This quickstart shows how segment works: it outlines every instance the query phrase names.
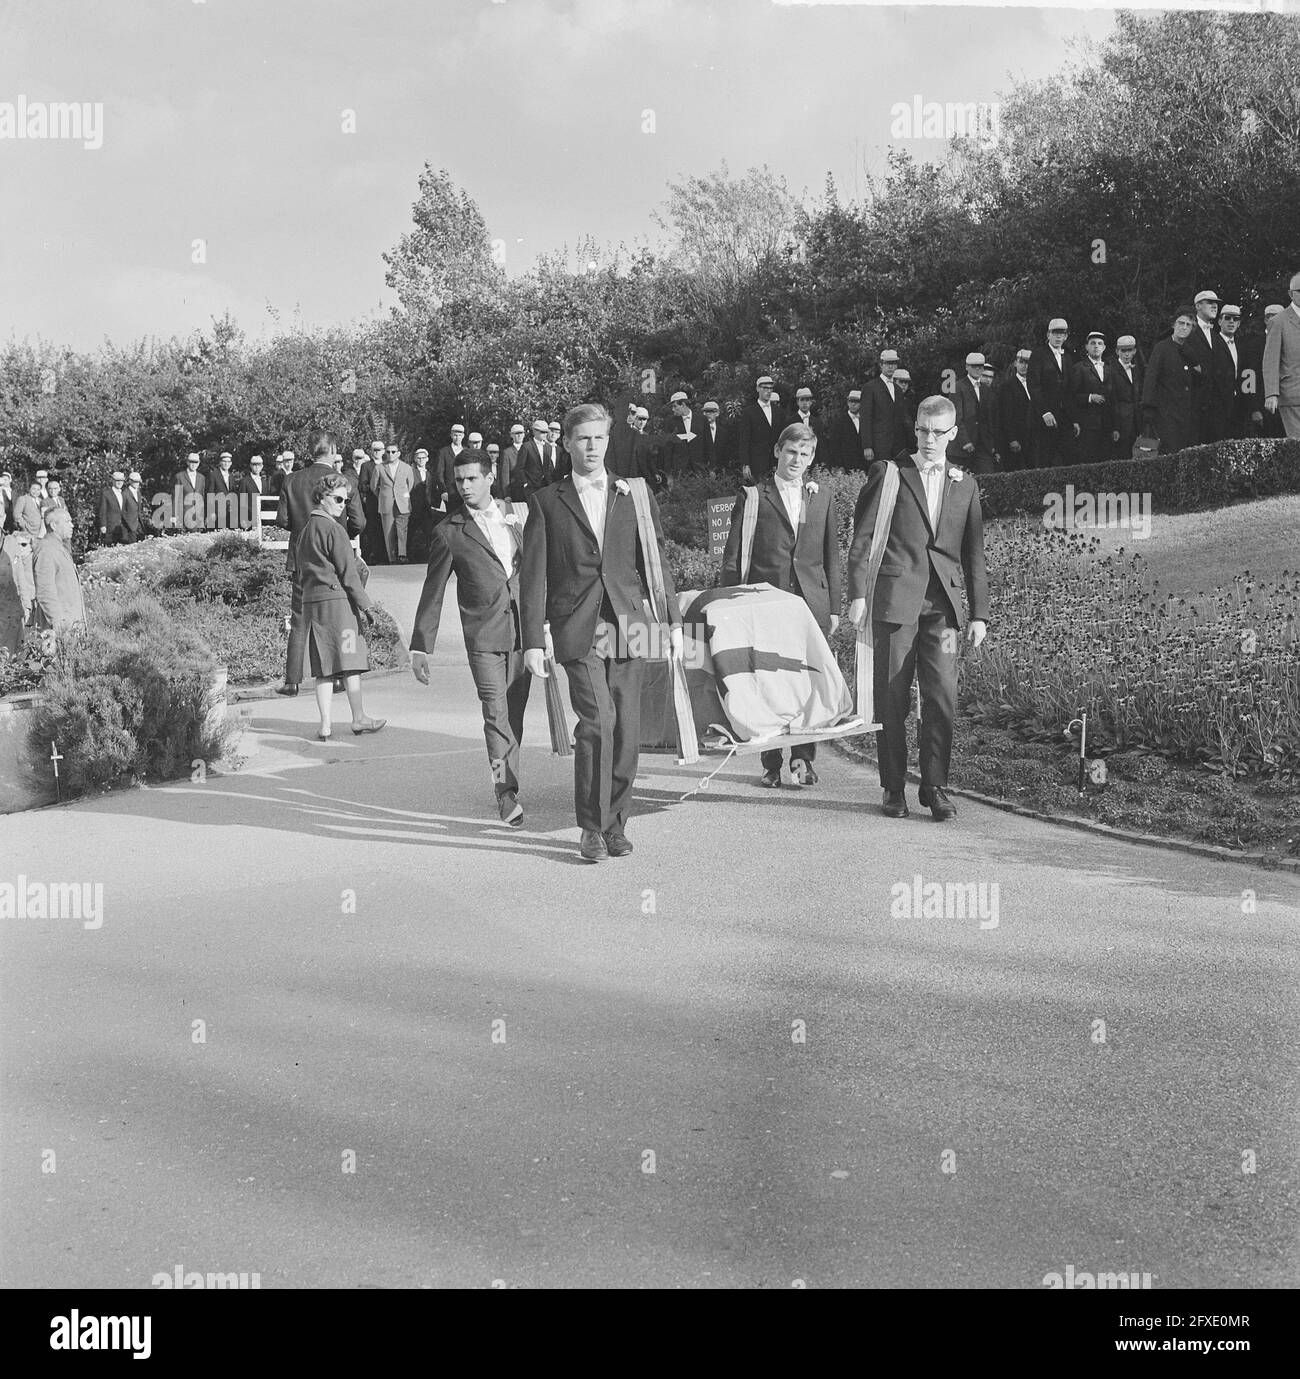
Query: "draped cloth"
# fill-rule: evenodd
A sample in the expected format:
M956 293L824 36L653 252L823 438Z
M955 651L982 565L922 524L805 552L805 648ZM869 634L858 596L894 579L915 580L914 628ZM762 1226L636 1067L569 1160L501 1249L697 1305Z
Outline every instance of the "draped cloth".
M875 587L889 532L900 483L899 469L896 463L888 461L873 529L865 594L865 613L862 627L858 630L855 649L855 670L858 714L866 725L874 723L874 649L873 616Z
M759 742L790 735L828 731L854 717L852 693L821 630L803 598L763 584L728 587L679 595L688 637L687 661L710 668L733 735L738 741Z

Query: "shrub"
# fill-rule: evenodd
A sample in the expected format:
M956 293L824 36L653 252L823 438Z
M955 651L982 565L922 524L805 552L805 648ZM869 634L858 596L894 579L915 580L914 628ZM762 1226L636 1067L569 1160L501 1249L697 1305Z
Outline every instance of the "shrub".
M7 695L28 692L36 689L53 666L55 645L52 636L48 637L29 633L17 654L0 647L0 699Z
M43 698L34 708L29 743L33 758L44 758L54 741L65 759L63 777L71 794L110 784L129 771L144 779L168 779L186 770L195 759L211 761L223 755L235 730L225 724L208 724L211 676L216 664L210 650L191 629L179 626L156 600L137 593L115 595L94 590L87 601L88 625L62 640L42 686Z
M664 543L665 554L675 587L678 591L693 590L699 591L713 588L717 585L721 564L720 560L711 557L704 551L669 540Z

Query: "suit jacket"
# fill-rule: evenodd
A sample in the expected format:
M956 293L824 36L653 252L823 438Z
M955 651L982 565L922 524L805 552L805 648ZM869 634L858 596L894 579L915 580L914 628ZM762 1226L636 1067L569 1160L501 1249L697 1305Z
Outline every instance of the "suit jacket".
M309 515L306 525L290 540L290 557L303 604L346 601L357 611L370 608L373 604L365 590L353 551L340 523Z
M1028 374L1030 389L1036 403L1038 425L1044 413L1052 413L1059 427L1065 427L1074 421L1069 394L1070 371L1074 361L1069 352L1063 352L1063 367L1058 367L1053 351L1045 344L1034 348L1031 352Z
M822 485L815 494L805 492L803 519L796 534L773 477L759 486L758 514L747 578L740 569L742 527L745 493L738 494L723 555L720 585L725 586L764 582L803 598L825 636L830 634L830 616L840 612L841 588L838 519L830 485Z
M499 472L499 483L504 496L517 501L526 501L526 495L519 492L518 487L520 476L518 472L518 458L522 447L516 448L513 444L502 449Z
M1107 361L1107 374L1112 387L1114 429L1118 429L1123 437L1136 434L1141 424L1140 411L1145 372L1142 363L1135 357L1132 363L1132 381L1118 361Z
M138 497L132 493L129 485L123 487L123 524L127 533L135 539L141 538L144 534L146 523L145 511L147 504L142 490Z
M1264 397L1262 370L1262 347L1257 341L1242 337L1239 330L1234 342L1237 348L1236 376L1234 386L1234 412L1235 434L1242 436L1259 434L1259 424L1252 421L1253 415L1259 414L1262 422Z
M729 467L733 464L733 453L735 446L734 430L730 423L719 416L712 430L703 414L699 414L698 423L702 463L706 469Z
M633 499L610 484L602 549L588 522L571 476L533 494L524 535L521 581L524 649L544 647L543 624L549 621L558 663L581 659L592 650L598 620L616 621L629 641L630 652L655 650L658 639L651 629L653 623ZM669 623L681 624L671 572L665 555L658 506L649 496L655 538L659 545Z
M43 533L44 523L41 503L24 493L15 498L13 509L14 531L24 533L34 538L38 537Z
M1074 363L1070 373L1070 390L1072 417L1079 424L1081 433L1101 431L1108 437L1115 428L1115 412L1114 383L1111 364L1103 360L1103 377L1099 378L1091 359L1086 358ZM1103 401L1099 404L1089 402L1089 396L1101 396Z
M950 445L950 458L959 462L968 457L972 460L979 456L992 457L996 449L993 387L981 381L978 400L970 376L963 376L958 380L952 400L956 409L957 433ZM973 451L968 452L963 448L968 444L974 445Z
M271 496L273 491L269 482L269 478L264 471L261 477L261 488L257 486L251 473L244 476L239 486L239 493L253 498L263 496Z
M223 496L235 495L239 490L237 478L232 471L228 480L219 469L213 469L208 473L206 485L207 492Z
M120 497L110 485L102 490L97 508L96 527L110 538L114 537L119 531L125 531L125 525L123 520L126 490L124 486Z
M897 433L898 409L900 400L896 384L894 398L881 375L877 374L863 390L860 411L862 422L862 450L872 449L875 460L883 461L894 458L896 451L894 447Z
M998 448L1002 456L1003 462L1024 467L1029 455L1034 422L1041 412L1031 394L1027 392L1019 376L1006 377L998 386L996 414L999 443ZM1021 447L1018 451L1013 451L1010 444L1014 441Z
M686 418L675 416L672 435L680 438L672 442L674 448L664 467L669 473L699 472L707 468L709 463L702 429L707 430L706 420L698 410L693 409ZM685 437L688 421L692 439L688 441Z
M848 470L862 467L864 462L864 438L867 434L860 410L857 427L847 409L837 416L833 425L828 428L828 439L819 443L817 460L830 467Z
M524 498L556 482L556 466L559 460L560 447L546 443L543 450L531 436L526 439L519 456L519 471Z
M191 483L188 470L181 470L175 474L172 487L181 489L182 499L193 495L204 496L207 491L207 483L203 474L198 472Z
M646 436L623 422L616 421L612 424L605 459L606 471L624 478L642 477L652 484L656 475Z
M1143 385L1142 404L1145 423L1155 426L1163 452L1167 454L1197 444L1197 430L1192 404L1191 366L1185 353L1169 335L1156 342L1151 351Z
M286 564L290 572L294 570L294 538L306 525L313 509L312 492L319 480L335 473L332 464L319 461L287 476L280 493L277 514L277 525L287 527L291 534ZM343 511L334 519L347 536L354 524L359 531L365 524L365 517L361 507L360 495L353 490Z
M960 591L963 573L972 620L988 621L988 595L979 491L973 476L968 472L955 482L947 465L937 532L931 529L923 481L910 457L899 462L900 485L876 585L873 608L867 612L876 620L903 625L918 621L932 575L937 576L959 628L963 621ZM856 504L854 535L849 556L849 599L865 598L871 542L886 466L878 462L871 470Z
M777 440L786 423L785 414L778 404L770 404L771 422L769 423L756 398L747 402L740 413L736 425L737 464L742 468L748 467L756 480L761 480L771 473L775 465L774 451Z
M447 580L455 571L458 604L468 652L506 652L520 649L519 573L521 560L521 540L518 525L509 528L514 555L509 571L503 567L492 545L469 510L463 506L436 527L432 535L430 555L409 649L432 653L436 643Z
M462 505L455 487L454 470L458 457L449 444L439 450L433 462L428 468L428 496L431 509L439 507L445 498L449 512ZM460 454L465 455L466 447L462 446Z
M1278 397L1281 402L1300 406L1300 318L1292 307L1288 307L1275 318L1266 338L1263 353L1263 397Z
M409 514L411 507L411 493L414 482L413 472L407 463L399 459L390 474L386 463L375 466L371 478L372 491L376 498L379 514Z
M1193 403L1199 409L1210 408L1225 412L1231 408L1236 386L1236 374L1231 355L1215 327L1208 342L1198 322L1182 345L1182 351L1193 367L1200 366L1199 374L1194 371L1192 381Z

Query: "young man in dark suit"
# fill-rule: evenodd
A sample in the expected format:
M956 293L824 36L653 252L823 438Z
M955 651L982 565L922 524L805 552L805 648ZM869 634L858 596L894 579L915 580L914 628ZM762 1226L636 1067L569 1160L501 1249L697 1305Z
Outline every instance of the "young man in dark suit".
M773 400L773 378L765 373L756 380L756 398L746 403L737 420L736 427L737 457L745 484L752 484L764 479L771 471L776 440L784 426L784 416L779 403Z
M1077 458L1079 463L1100 463L1110 458L1113 446L1118 438L1114 412L1114 385L1110 369L1104 359L1106 340L1102 332L1094 331L1089 334L1085 342L1086 357L1073 365L1070 374L1070 397L1072 413L1078 424Z
M519 752L531 678L524 665L520 634L519 581L521 542L519 522L491 498L492 466L484 453L468 448L457 457L453 478L460 504L433 531L427 571L410 643L413 673L420 684L429 684L429 658L435 647L447 581L455 572L458 603L469 664L483 712L485 739L501 821L518 828L525 817L518 799Z
M984 380L985 356L973 351L966 356L966 375L957 382L954 398L957 432L953 442L953 459L970 466L976 474L995 472L998 467L992 387Z
M555 447L550 444L548 422L538 419L532 424L532 433L521 449L518 460L517 471L521 501L529 498L535 493L555 483L558 454Z
M172 510L171 526L173 530L200 531L206 527L206 515L205 500L207 489L205 476L199 471L200 455L196 452L191 452L187 455L185 468L176 472L173 479Z
M729 423L721 419L720 406L716 400L711 399L706 401L701 409L702 421L700 433L703 466L709 470L728 468L733 464L734 434Z
M129 473L123 499L123 525L128 543L138 541L144 538L148 521L146 510L147 505L142 490L142 477L139 471L133 470Z
M1060 467L1073 463L1075 429L1070 409L1069 377L1073 359L1065 348L1069 326L1064 318L1053 318L1049 323L1046 347L1036 347L1032 352L1028 376L1029 386L1038 408L1034 437L1035 467Z
M998 385L996 410L999 441L998 446L1004 468L1011 470L1032 468L1033 464L1033 425L1036 413L1028 381L1028 371L1031 354L1027 347L1017 351L1012 372Z
M917 452L898 461L899 482L870 609L866 604L872 539L887 472L885 464L874 465L859 496L849 560L849 620L858 628L871 616L874 647L874 713L882 726L878 736L879 774L884 793L882 813L900 819L909 813L904 790L907 766L906 723L914 675L919 683L922 706L919 749L921 781L919 800L940 823L956 816L956 809L946 792L956 705L958 654L962 618L961 579L964 575L971 616L965 636L976 647L985 637L988 598L979 492L973 476L945 462L945 451L956 434L955 410L949 398L936 395L922 401L916 420Z
M1134 336L1126 334L1119 337L1116 343L1116 358L1109 367L1114 405L1113 422L1118 435L1114 445L1113 457L1117 459L1131 458L1141 421L1141 401L1144 378L1143 364L1137 359L1137 343Z
M1216 324L1220 303L1215 292L1206 290L1197 294L1194 300L1195 318L1193 330L1182 343L1182 351L1192 368L1192 401L1198 444L1211 444L1230 435L1236 388L1236 369L1232 356L1223 342Z
M810 427L793 422L783 430L776 445L774 472L759 488L757 515L748 570L741 569L745 493L740 494L731 515L731 523L723 557L720 584L725 587L765 582L782 591L797 594L807 604L824 636L829 638L838 626L841 594L838 519L831 489L806 482L805 475L814 458L818 442ZM814 767L816 743L804 743L790 748L791 779L799 786L813 786L818 780ZM761 753L764 788L780 788L783 757L781 748Z
M879 372L863 391L861 412L863 461L868 468L876 460L884 461L894 458L898 416L899 397L897 385L894 381L899 364L899 357L895 349L884 349L879 356ZM905 443L910 444L910 435Z
M597 403L570 408L563 421L564 444L571 461L572 474L532 495L524 539L521 576L524 660L531 674L543 678L548 621L557 662L565 666L572 706L579 719L575 748L575 801L582 859L593 862L632 853L625 831L639 754L641 687L645 657L663 654L662 629L653 620L648 599L647 553L643 548L634 502L626 481L606 473L605 460L611 422L607 410ZM673 658L682 655L682 632L673 581L663 549L662 529L653 495L646 494L656 552L661 567Z

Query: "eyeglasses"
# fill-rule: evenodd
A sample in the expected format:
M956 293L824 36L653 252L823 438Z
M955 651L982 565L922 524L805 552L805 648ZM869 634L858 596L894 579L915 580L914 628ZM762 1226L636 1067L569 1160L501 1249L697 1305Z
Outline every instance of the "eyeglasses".
M348 495L346 491L334 492L326 495L326 501L337 501L341 503L346 502Z
M914 429L918 436L937 438L947 435L956 430L955 426L943 428L929 428L918 426Z

